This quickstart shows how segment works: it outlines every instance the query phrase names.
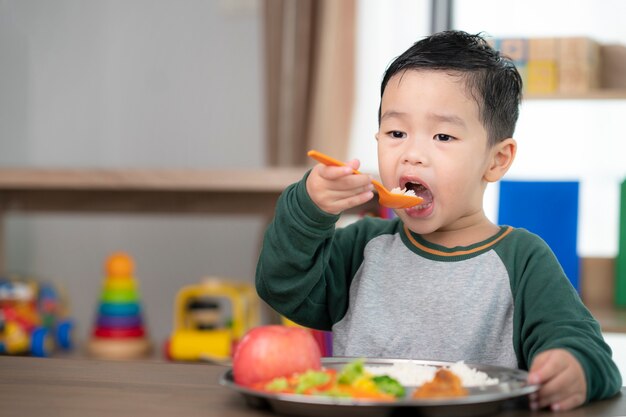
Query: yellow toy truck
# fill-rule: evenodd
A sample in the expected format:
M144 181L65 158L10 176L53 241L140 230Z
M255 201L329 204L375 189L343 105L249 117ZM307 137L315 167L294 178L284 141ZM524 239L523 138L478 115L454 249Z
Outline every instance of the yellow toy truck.
M197 285L186 286L179 290L175 299L174 312L174 328L169 339L165 343L164 352L166 359L180 361L197 361L202 360L223 362L229 361L237 343L249 329L259 324L259 300L252 285L215 278L207 278Z

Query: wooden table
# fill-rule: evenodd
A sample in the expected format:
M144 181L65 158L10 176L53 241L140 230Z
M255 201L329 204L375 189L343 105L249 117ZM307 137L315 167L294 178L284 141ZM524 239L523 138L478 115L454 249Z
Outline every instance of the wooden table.
M250 408L238 393L218 384L218 379L227 368L209 364L183 364L152 361L138 362L113 362L68 358L53 358L49 359L0 356L0 417L53 417L57 416L70 417L115 417L119 416L148 417L196 416L207 417L252 417L275 415L269 411ZM607 417L626 416L626 387L620 395L611 399L594 403L570 412L553 413L546 411L532 413L526 409L505 410L498 416L509 417L540 416L577 417Z

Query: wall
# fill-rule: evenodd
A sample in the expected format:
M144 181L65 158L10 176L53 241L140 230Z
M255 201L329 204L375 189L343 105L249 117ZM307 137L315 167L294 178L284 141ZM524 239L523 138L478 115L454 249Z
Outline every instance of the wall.
M263 81L260 0L205 1L201 0L103 0L87 2L79 0L0 0L0 166L60 167L209 168L261 167L264 163ZM178 288L210 274L252 281L264 220L256 217L216 216L56 215L10 215L6 227L9 270L49 279L67 288L74 315L79 319L78 336L83 341L91 329L103 276L102 265L107 255L114 250L128 250L135 258L149 328L159 346L171 329L173 299Z

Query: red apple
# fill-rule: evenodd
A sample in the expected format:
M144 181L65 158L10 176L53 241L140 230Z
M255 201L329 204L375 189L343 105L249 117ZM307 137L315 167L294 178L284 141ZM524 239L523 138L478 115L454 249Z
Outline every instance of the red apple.
M270 380L277 377L285 377L311 369L317 370L321 368L321 355L319 347L311 333L303 328L277 325L268 325L254 328L245 335L237 346L233 358L233 376L236 383L245 386L249 386L256 383Z

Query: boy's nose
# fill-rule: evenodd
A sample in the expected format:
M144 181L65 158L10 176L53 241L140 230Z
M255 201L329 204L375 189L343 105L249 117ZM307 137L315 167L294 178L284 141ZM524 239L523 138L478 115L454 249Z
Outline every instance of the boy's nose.
M416 140L412 143L408 143L404 150L403 155L403 162L407 164L414 165L422 165L427 164L428 159L427 156L427 151L423 143L419 143L420 141Z

